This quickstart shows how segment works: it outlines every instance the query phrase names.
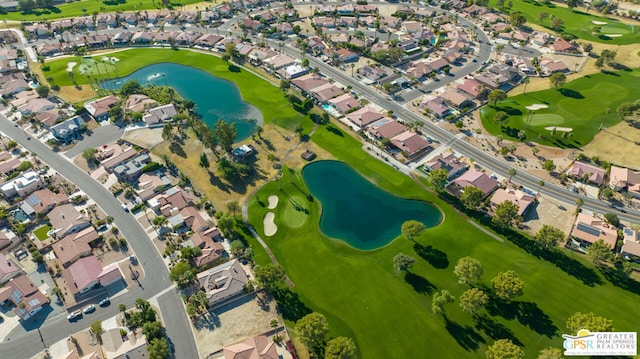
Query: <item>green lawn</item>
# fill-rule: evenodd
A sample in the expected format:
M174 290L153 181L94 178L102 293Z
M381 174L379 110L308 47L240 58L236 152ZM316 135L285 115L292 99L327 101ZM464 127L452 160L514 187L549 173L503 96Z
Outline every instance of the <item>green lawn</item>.
M4 14L0 14L0 19L26 21L32 21L49 20L89 15L91 15L95 12L103 13L108 12L145 10L159 9L163 8L161 1L151 0L106 0L102 1L82 0L43 9L36 9L24 12L17 11ZM170 3L169 8L179 10L180 6L202 2L199 0L175 0ZM202 5L203 9L211 4L207 3Z
M356 338L362 358L424 358L427 351L432 358L482 358L487 345L496 339L511 338L523 345L528 358L535 358L540 349L551 346L561 348L566 318L578 311L592 311L613 319L616 330L638 330L636 321L623 313L635 310L638 295L613 286L581 258L570 253L553 256L528 253L524 248L531 250L529 239L500 242L487 236L468 223L451 207L387 165L370 157L360 149L361 144L345 132L340 135L321 126L312 139L384 189L405 197L431 201L442 209L446 219L440 226L426 230L415 244L401 237L382 249L370 251L355 250L342 242L324 237L319 230L321 203L305 201L303 206L311 210L303 226L296 228L287 225L286 212L283 201L286 195L304 195L308 190L297 170L295 177L285 168L281 181L268 183L257 193L264 205L259 204L255 196L250 200L249 215L258 232L262 234L262 219L266 211L266 200L271 193L280 196L280 202L275 210L278 233L266 240L295 284L294 290L303 304L293 300L280 308L289 323L310 310L319 311L327 315L332 329L329 336L346 335ZM456 303L446 306L446 319L431 313L431 295L435 290L448 289L457 298L467 288L458 283L452 271L457 260L466 255L482 260L485 270L483 284L488 286L492 277L499 272L514 269L525 280L525 295L509 305L492 305L475 317L461 311ZM400 251L419 259L407 276L397 273L392 265L392 257Z
M98 82L105 80L108 72L111 78L115 77L116 71L119 77L128 75L135 71L148 65L166 62L176 63L194 67L206 71L214 76L234 82L239 89L244 100L252 104L260 109L266 122L276 119L278 124L291 130L304 118L309 119L293 109L289 103L285 100L282 92L266 80L258 78L244 69L236 67L235 72L229 71L229 65L215 56L187 50L157 49L146 48L126 50L106 55L98 55L90 59L75 57L65 58L46 63L50 70L44 72L45 76L53 79L52 83L59 86L69 86L74 84L67 71L67 63L72 62L78 63L73 68L73 78L80 86L89 84L89 75ZM116 64L101 61L105 56L118 58ZM98 71L94 65L94 61L98 64ZM311 121L305 121L306 126Z
M605 127L610 127L621 121L616 111L618 106L624 102L637 100L637 95L640 91L640 69L629 71L623 71L600 73L586 76L568 83L560 90L550 89L511 97L497 104L498 110L504 111L510 114L509 119L504 123L502 128L492 120L497 110L490 106L483 107L480 111L484 128L495 135L501 135L505 138L516 139L518 130L525 129L528 113L526 107L532 104L546 104L549 108L537 110L532 117L527 133L527 141L537 142L541 144L562 147L581 147L589 143L598 132L603 119ZM551 126L573 128L571 137L565 139L561 138L562 133L558 130L554 138L551 130L544 129ZM609 115L605 117L607 109L611 109Z
M46 240L49 236L48 237L48 232L53 228L49 225L45 225L37 229L33 232L36 237L41 241L42 241Z
M571 34L582 39L597 42L611 44L632 44L640 42L640 26L636 25L634 26L620 22L620 21L611 17L602 16L593 9L586 13L586 8L577 8L572 10L565 7L557 6L554 2L547 6L541 2L531 0L521 1L513 1L513 9L522 12L526 17L528 22L540 25L548 28L550 24L550 19L548 18L542 22L537 21L537 17L540 12L545 12L556 17L561 18L564 22L564 32ZM592 21L601 22L606 22L606 25L601 25L601 30L600 34L592 35L592 29L596 26ZM607 37L606 34L624 34L620 37ZM496 7L497 0L490 0L490 6Z

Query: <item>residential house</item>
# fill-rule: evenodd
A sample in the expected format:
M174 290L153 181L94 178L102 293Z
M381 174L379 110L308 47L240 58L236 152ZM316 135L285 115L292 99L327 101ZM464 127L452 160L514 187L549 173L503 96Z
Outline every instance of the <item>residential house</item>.
M42 215L46 214L56 206L59 204L64 204L69 202L69 197L63 193L53 193L48 187L34 192L23 201L20 204L20 209L31 218L34 215Z
M193 197L186 192L181 187L177 186L167 190L163 193L159 194L147 201L149 207L157 213L161 213L166 216L170 215L172 210L177 210L178 211L188 206L193 205L194 201Z
M197 274L197 279L200 285L204 290L209 301L209 306L215 306L238 295L242 294L249 279L246 273L237 258L230 261L203 272Z
M551 46L554 52L557 53L576 53L577 51L576 47L573 45L568 41L561 38L557 38L553 43Z
M111 265L103 269L101 264L95 256L91 255L86 257L81 258L62 271L62 277L66 284L71 294L75 296L80 296L95 288L105 287L117 281L122 279L122 274L118 268L117 264Z
M178 114L173 104L168 104L160 106L149 109L143 118L144 122L149 126L154 125L159 123L168 122L172 121L174 116Z
M4 81L0 82L0 93L3 97L7 97L18 93L30 88L29 85L22 76L20 73L20 78L14 78Z
M82 130L83 126L86 122L81 116L75 116L69 119L52 126L49 129L52 135L59 141L63 142L67 142L73 140L79 133Z
M357 70L358 74L359 74L365 77L369 80L375 83L376 83L381 79L387 76L387 74L383 67L377 66L370 66L368 65L361 68Z
M34 170L30 170L0 185L0 193L8 199L17 195L21 197L24 197L45 186L44 183L38 174Z
M210 49L210 48L214 47L216 43L217 43L224 38L224 37L213 34L206 33L208 34L204 34L197 39L194 43L197 46L205 47Z
M297 88L301 93L305 94L309 93L313 89L329 83L329 81L317 74L311 73L306 75L305 75L291 81L291 85L295 88Z
M129 160L114 167L112 171L120 181L130 182L138 178L142 174L142 170L146 164L150 163L150 158L148 154L144 153L134 158Z
M287 79L294 79L307 74L311 71L309 67L303 67L299 62L294 64L290 65L283 69L277 71L278 75L282 78Z
M49 300L34 284L26 275L20 275L20 276L13 278L0 289L0 303L10 301L15 307L13 310L20 320L28 320L41 310L45 305L49 304Z
M361 107L360 103L349 93L344 94L329 100L328 103L339 112L342 114L346 114L355 111Z
M499 188L501 189L496 190L490 200L491 207L495 209L496 206L506 201L510 201L518 206L518 216L524 217L535 201L535 197L528 194L522 191L523 190L509 188L505 189Z
M109 115L108 113L111 108L119 102L119 98L114 95L111 95L95 100L84 103L84 107L92 117L98 121L106 120Z
M131 40L134 34L132 32L128 31L121 31L123 32L119 32L112 37L111 41L113 45L117 46L128 45Z
M183 246L188 246L197 247L201 249L200 255L194 258L194 263L197 268L214 262L222 258L224 251L223 243L214 241L215 236L208 236L203 233L205 232L195 232L189 239L183 242ZM219 234L216 236L220 236L219 231L216 226L212 228Z
M223 347L224 359L238 359L242 358L253 359L274 359L279 357L276 348L276 344L266 336L261 335L255 337L249 338L239 343Z
M623 230L623 245L620 252L623 257L628 260L631 260L635 262L640 263L640 231L626 227Z
M92 251L90 246L86 243L82 241L74 241L71 236L68 236L55 243L52 246L54 252L56 256L64 268L66 268L82 257L85 257L91 255Z
M495 179L490 177L483 172L479 171L475 169L470 169L464 173L459 177L453 181L454 187L452 188L454 193L458 194L463 191L466 187L470 186L474 186L478 188L487 196L498 188L498 181Z
M610 169L609 179L609 187L618 192L626 190L635 198L640 198L640 172L636 172L629 169L616 166L612 165Z
M106 359L140 359L148 357L147 342L146 338L142 333L130 332L125 336L122 336L120 328L114 328L104 332L101 336L103 346Z
M339 48L339 49L335 51L340 61L344 62L342 63L356 62L360 59L359 58L358 54L353 51L346 48Z
M578 180L583 180L586 178L589 182L594 183L598 185L603 185L606 172L603 168L601 168L579 161L575 161L569 171L568 175Z
M408 160L412 160L433 150L433 147L430 146L430 142L423 137L414 132L406 131L402 133L395 136L390 139L391 144L395 147L402 151L405 156Z
M438 118L442 118L447 116L452 113L452 109L446 105L445 101L442 97L438 96L436 97L425 97L420 104L420 106L430 113Z
M398 135L402 133L408 129L404 125L393 119L386 117L379 120L378 120L367 126L367 132L374 137L379 140L385 139L389 139Z
M326 102L330 99L340 95L344 93L343 89L331 83L327 83L317 87L310 90L309 93L317 102L322 103Z
M618 235L617 228L609 224L605 221L583 213L579 213L573 226L571 233L574 240L584 247L587 247L599 240L602 240L613 250L616 246Z
M151 99L147 96L142 94L133 94L128 96L124 103L123 107L125 111L136 112L144 112L148 108L154 107L158 105L158 104L155 100Z
M161 172L156 171L156 172L147 173L143 173L138 179L137 190L138 195L142 200L146 201L155 196L159 193L173 186L173 184L169 178Z
M120 164L132 158L138 154L137 150L130 146L123 149L120 145L111 145L105 148L99 148L96 157L108 173L112 173L114 168Z
M334 18L333 17L323 16L314 16L312 22L313 20L313 24L317 27L330 28L334 28L336 27L336 23Z
M6 161L0 162L0 174L4 176L7 176L14 172L15 172L22 162L22 158L11 158L10 160Z
M36 120L42 124L45 128L49 128L57 123L61 118L61 113L58 111L54 109L50 110L47 110L37 114L35 117Z
M467 94L463 92L458 90L454 87L448 86L445 90L440 96L448 103L452 104L454 106L459 109L466 108L471 108L475 107L475 104Z
M405 71L405 73L417 81L425 81L434 70L424 61L414 61Z
M275 56L264 61L264 62L271 70L275 72L288 66L292 65L296 63L296 59L284 54L280 54Z
M14 95L14 100L10 101L11 105L17 108L31 101L31 100L39 98L39 96L36 91L23 91ZM19 75L15 78L20 78L23 76Z
M416 21L404 21L401 26L402 31L406 33L411 34L422 30L424 25L420 22Z
M2 285L11 279L21 274L20 268L15 264L13 260L4 255L5 254L0 253L0 285Z
M451 180L457 177L465 171L467 170L468 166L465 162L460 161L460 159L452 152L445 153L441 153L432 158L424 164L424 168L429 171L442 169L448 172L447 180Z
M63 204L65 205L57 206L50 211L48 215L50 224L53 228L56 238L63 238L71 233L75 233L90 226L91 222L82 214L76 210L72 204Z
M137 20L138 22L137 16L135 12L125 12L120 14L120 21L123 23L133 26L137 25Z
M146 45L152 43L153 39L154 39L154 35L152 32L146 31L138 31L133 34L133 35L130 40L131 44L142 45Z
M45 98L35 98L17 108L18 110L23 116L28 116L32 114L38 114L48 110L54 109L55 105L54 103Z
M178 45L185 46L191 46L201 35L202 34L191 31L185 31L187 32L182 32L178 34L175 38L175 40Z
M449 64L445 59L441 58L435 58L437 59L432 59L427 61L426 64L430 67L435 71L437 72L441 71L444 67L449 66Z
M357 126L363 128L373 122L382 118L384 116L374 108L368 105L358 110L353 112L346 115L346 118Z
M480 83L475 80L471 79L466 79L461 83L457 84L457 89L462 91L475 98L479 95L484 88Z
M194 232L202 232L208 229L210 225L201 215L196 208L189 206L180 210L180 213L184 221L184 224Z

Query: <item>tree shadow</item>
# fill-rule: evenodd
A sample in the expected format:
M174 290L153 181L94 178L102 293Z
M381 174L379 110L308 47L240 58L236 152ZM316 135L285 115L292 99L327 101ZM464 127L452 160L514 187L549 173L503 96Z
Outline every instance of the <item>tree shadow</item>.
M216 187L225 192L226 193L230 193L228 185L220 180L220 178L210 171L208 171L209 175L209 181L211 185Z
M180 144L176 142L171 142L170 147L169 145L169 150L176 155L183 158L187 158L187 156L185 152Z
M558 90L563 96L577 99L583 99L585 98L580 92L570 89L565 88L561 88Z
M505 301L491 295L486 308L490 315L495 316L500 316L508 320L516 319L521 324L528 327L532 330L541 335L551 338L557 334L558 329L553 323L550 317L539 308L536 303L531 302L513 301Z
M342 137L344 137L344 133L339 129L335 127L328 125L326 126L326 130L330 132L335 135Z
M632 71L631 68L630 68L623 64L617 62L613 62L608 65L610 66L614 69L620 71L625 71L627 72Z
M436 269L446 269L449 265L449 261L447 257L446 253L433 247L430 245L424 246L416 242L413 247L415 251L418 255L424 259Z
M445 328L449 334L453 337L460 346L467 351L474 351L478 349L480 343L484 344L486 342L482 336L478 333L470 326L463 326L455 322L451 321L444 315L445 323Z
M631 292L636 294L640 294L640 282L626 276L614 268L607 266L603 265L599 267L600 272L604 275L607 280L617 287Z
M228 68L229 72L235 73L239 73L241 72L241 68L238 66L231 64L229 64Z
M278 311L283 315L283 319L295 322L297 321L306 315L311 313L313 311L301 301L298 294L292 291L288 288L280 288L275 290L273 294L277 303Z
M511 330L504 325L492 319L485 315L477 315L473 317L476 324L475 323L475 328L479 330L484 332L489 338L496 340L503 339L507 339L511 340L515 344L520 346L524 345L515 336Z
M436 289L435 285L425 278L419 275L410 272L406 272L404 278L405 282L412 286L412 287L417 293L422 294L432 295Z
M497 110L506 112L509 116L519 116L523 115L523 113L520 109L509 106L499 106Z

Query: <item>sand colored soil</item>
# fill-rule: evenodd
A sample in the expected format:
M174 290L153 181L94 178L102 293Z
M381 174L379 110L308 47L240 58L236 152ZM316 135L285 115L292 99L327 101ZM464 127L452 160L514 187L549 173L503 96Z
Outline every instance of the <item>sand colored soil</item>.
M269 237L274 235L277 231L277 226L274 222L275 214L272 212L267 212L263 220L264 231L265 235Z
M602 160L608 161L614 164L636 169L640 168L640 129L633 127L626 122L622 122L612 127L608 128L596 135L593 141L583 148L584 154L590 157L597 156Z
M274 209L277 207L278 201L279 199L277 195L270 195L268 198L268 209Z

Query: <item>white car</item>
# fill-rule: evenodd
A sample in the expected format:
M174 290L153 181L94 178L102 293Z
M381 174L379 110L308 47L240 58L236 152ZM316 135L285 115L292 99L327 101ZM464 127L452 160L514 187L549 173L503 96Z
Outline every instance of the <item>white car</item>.
M93 305L89 305L83 309L83 313L86 314L88 314L94 312L96 309L97 308Z
M67 319L70 321L74 321L82 317L82 312L80 311L77 311L70 313L67 317Z

